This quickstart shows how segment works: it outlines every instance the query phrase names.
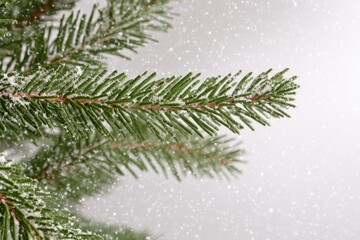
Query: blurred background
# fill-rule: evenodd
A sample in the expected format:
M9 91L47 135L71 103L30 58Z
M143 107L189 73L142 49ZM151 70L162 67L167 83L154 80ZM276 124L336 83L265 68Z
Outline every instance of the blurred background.
M109 59L110 68L128 71L131 76L141 73L145 70L156 71L161 75L184 74L189 71L200 72L205 76L234 73L240 69L257 73L272 68L278 71L288 66L291 70L288 75L297 75L301 87L296 98L297 108L290 110L292 119L274 119L270 128L257 125L256 131L244 130L238 138L242 140L247 153L244 157L248 164L240 166L244 173L237 180L225 181L206 179L201 181L188 177L182 182L151 174L144 174L137 180L130 176L121 179L107 194L86 199L82 211L85 215L121 225L128 225L138 230L148 229L161 239L176 240L198 239L205 240L237 240L241 239L264 240L307 239L356 240L360 239L360 94L360 2L356 0L270 0L183 0L174 4L174 11L180 15L173 20L174 28L167 34L162 33L155 36L159 41L139 50L139 54L132 56L132 61ZM80 8L90 8L90 3L81 2Z

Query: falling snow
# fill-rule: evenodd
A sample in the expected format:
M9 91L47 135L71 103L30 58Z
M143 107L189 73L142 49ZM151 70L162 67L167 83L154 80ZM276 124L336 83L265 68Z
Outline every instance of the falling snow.
M144 174L139 180L123 179L109 195L89 199L83 211L89 215L131 226L137 229L149 229L166 239L178 240L195 239L217 240L222 239L284 240L289 239L356 240L360 238L360 194L359 181L360 157L359 122L360 84L360 34L358 30L360 19L360 2L354 0L346 1L312 0L237 1L233 0L191 0L176 4L176 11L181 15L174 20L174 29L167 34L158 36L160 43L141 49L131 62L117 62L112 64L129 69L130 75L145 69L157 69L160 74L183 74L189 71L201 72L207 76L235 72L241 69L259 71L273 67L277 70L289 66L291 74L298 75L301 87L297 102L297 108L291 111L292 118L273 121L270 129L258 126L255 132L243 131L241 135L246 147L248 164L243 167L244 175L237 180L230 182L210 180L198 181L190 178L181 183L158 176Z
M248 164L241 167L245 174L232 182L213 180L197 180L190 177L181 182L153 174L141 174L139 179L123 178L105 194L82 200L84 204L82 211L85 215L121 225L127 225L139 230L148 229L161 239L181 240L194 239L216 240L220 239L283 240L289 239L324 240L360 240L360 173L360 142L359 138L360 80L360 33L359 29L360 15L360 2L355 0L343 1L317 0L275 0L269 1L253 0L190 0L174 3L174 10L180 15L173 20L174 28L167 33L159 33L154 37L160 41L138 50L138 54L132 56L132 61L123 61L111 57L109 61L110 67L128 71L131 76L147 70L157 71L159 75L176 74L185 74L189 71L201 72L204 77L242 70L259 72L272 67L277 70L289 67L291 74L298 75L301 89L296 102L297 108L291 111L291 119L275 119L270 127L256 126L256 132L244 130L239 138L246 144ZM9 84L16 85L15 78L8 77ZM82 75L82 68L76 68L76 75ZM6 160L0 154L0 164ZM90 4L84 4L83 8L90 8Z

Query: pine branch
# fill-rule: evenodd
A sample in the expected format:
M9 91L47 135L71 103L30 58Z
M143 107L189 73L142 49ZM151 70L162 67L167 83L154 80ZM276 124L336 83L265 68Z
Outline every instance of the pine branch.
M49 209L45 206L44 201L48 196L44 191L37 187L36 182L23 176L23 169L18 166L12 166L5 162L3 157L0 157L0 215L1 219L0 224L0 239L10 239L14 240L27 239L35 239L39 240L46 239L103 239L95 234L82 232L71 227L71 221L73 221L66 212L55 209Z
M79 224L86 229L93 229L106 239L147 239L149 234L138 234L125 228L117 232L116 228L85 221L77 222L66 212L57 209L67 207L84 196L100 192L115 181L117 177L128 172L136 177L139 172L151 171L174 176L180 181L184 176L229 178L241 173L237 168L243 151L229 147L227 138L213 138L221 125L236 133L246 127L253 129L253 123L269 125L268 118L288 117L287 109L293 107L294 96L298 87L294 77L284 77L287 69L273 75L268 71L255 76L250 73L241 77L240 73L201 79L198 73L156 79L156 74L145 73L134 78L128 78L125 73L109 72L102 68L104 55L111 54L128 60L128 53L154 40L149 32L165 31L170 27L169 0L108 0L108 6L100 9L96 4L89 16L74 12L61 18L59 26L53 22L47 22L52 14L60 10L70 9L77 0L17 0L18 6L5 11L0 9L0 34L4 34L0 40L0 72L6 72L0 74L0 143L10 145L27 136L34 142L42 136L39 152L21 165L11 166L0 159L0 239L102 239L100 236L75 229L73 224ZM0 7L13 0L0 0ZM52 192L52 199L44 189ZM56 129L60 132L48 134Z
M124 73L119 74L115 72L108 74L106 70L75 69L64 74L63 68L55 70L39 70L36 74L29 76L23 76L16 74L4 75L0 77L0 135L10 134L15 129L19 129L36 134L42 134L44 126L50 128L60 126L75 138L83 138L95 131L104 135L109 135L114 138L125 137L129 134L136 139L145 140L138 126L137 121L147 126L160 139L180 133L186 136L195 134L203 138L203 131L211 136L215 135L219 126L224 126L237 134L245 125L253 130L252 121L258 122L263 125L269 125L268 117L280 118L289 116L284 110L294 106L291 102L298 86L294 83L295 77L284 78L285 70L269 77L270 70L253 78L250 73L238 80L240 74L214 77L209 78L204 81L199 79L199 74L195 75L190 73L186 76L162 78L155 80L155 74L144 74L128 80Z
M49 21L51 16L55 14L61 10L69 10L73 8L77 0L16 0L7 11L3 11L2 14L3 16L8 18L15 19L17 23L9 25L8 29L12 31L22 29L28 26L36 24L42 21Z
M6 9L4 8L0 8L0 19L3 18L3 32L6 33L1 36L2 38L0 42L0 66L10 63L9 68L16 61L18 65L21 60L22 56L21 54L24 48L29 48L28 44L32 45L34 43L37 48L36 41L44 37L44 26L50 26L49 22L53 20L52 16L61 10L69 10L74 7L77 0L13 0L12 4L8 4ZM36 52L31 52L35 57L37 54L36 49L32 49ZM0 72L6 68L4 67L0 67ZM0 30L0 36L1 34L1 28Z
M107 186L114 183L119 175L123 175L127 172L137 178L137 172L151 170L158 174L163 173L166 177L170 174L180 180L188 174L198 178L205 177L229 178L240 173L237 164L241 163L240 158L243 152L237 147L229 147L229 140L221 137L211 139L181 138L179 142L175 142L170 139L162 141L151 138L151 133L142 127L144 134L149 140L141 142L130 141L128 137L120 141L114 141L95 134L89 138L75 141L63 134L52 137L45 141L51 145L42 146L39 153L27 162L27 175L42 182L56 192L65 192L69 199L76 200L80 199L87 195L99 193Z
M17 46L15 44L11 45L5 40L3 44L7 46L3 60L0 65L0 68L7 72L14 70L21 71L30 71L35 66L40 65L45 68L49 68L56 67L62 63L69 67L77 66L87 64L94 66L104 65L102 61L104 54L109 54L128 59L127 52L136 52L136 48L144 45L151 41L155 41L148 32L161 31L165 31L171 26L167 21L170 17L168 4L169 0L153 1L142 0L136 1L114 0L109 2L109 6L102 9L95 5L89 17L78 12L72 13L67 17L63 16L56 32L51 25L40 30L41 32L33 38L29 39L24 43Z

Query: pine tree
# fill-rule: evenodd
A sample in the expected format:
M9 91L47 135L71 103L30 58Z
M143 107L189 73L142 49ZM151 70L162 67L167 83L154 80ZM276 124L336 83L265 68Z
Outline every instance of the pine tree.
M151 33L157 31L165 32L171 27L170 22L174 15L170 6L170 0L108 0L105 8L95 4L90 15L71 11L77 0L0 0L0 153L31 143L36 153L13 163L0 154L0 239L146 239L147 233L135 233L131 229L105 225L83 218L71 206L77 205L82 198L101 192L116 181L118 176L130 174L136 177L139 171L149 171L181 179L188 175L213 178L231 178L241 173L239 165L242 161L242 148L232 146L233 139L216 136L220 126L225 127L237 134L244 128L253 129L254 122L269 126L268 118L288 117L286 109L293 106L296 88L295 77L285 77L287 69L276 73L269 70L257 75L242 72L203 79L199 74L190 73L184 76L157 77L155 73L145 72L133 78L122 72L106 70L106 54L129 59L129 52L135 52L153 39ZM60 12L65 12L59 21L54 15Z

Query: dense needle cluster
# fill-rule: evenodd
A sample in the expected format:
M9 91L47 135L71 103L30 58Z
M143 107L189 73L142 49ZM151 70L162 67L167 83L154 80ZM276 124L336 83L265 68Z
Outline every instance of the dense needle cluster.
M106 53L126 59L140 47L153 40L151 32L168 30L171 26L169 22L174 15L170 10L170 0L108 0L105 8L95 4L90 15L71 11L77 0L0 0L0 154L28 143L36 149L35 154L16 163L10 162L0 155L0 239L145 239L149 234L145 232L139 233L125 227L108 226L85 219L70 207L79 204L84 197L99 193L115 182L119 176L130 174L136 177L142 172L151 171L180 180L189 175L196 177L225 178L229 179L241 173L239 166L243 150L232 139L217 136L220 127L224 127L237 134L244 128L254 129L254 123L269 125L269 118L290 117L285 111L293 105L296 88L295 77L286 77L288 69L275 73L269 70L257 75L239 72L235 74L203 78L198 74L190 73L184 76L157 77L155 73L145 73L132 77L120 71L109 72L106 68ZM63 11L63 16L58 19L56 14Z

